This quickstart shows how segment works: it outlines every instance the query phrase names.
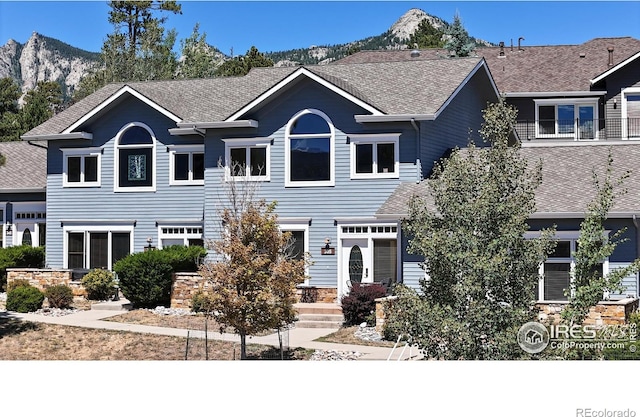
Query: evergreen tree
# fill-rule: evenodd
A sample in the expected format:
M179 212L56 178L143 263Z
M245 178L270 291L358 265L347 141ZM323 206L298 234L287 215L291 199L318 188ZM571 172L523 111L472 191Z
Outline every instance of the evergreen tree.
M53 81L47 82L42 81L37 83L36 87L27 93L24 100L25 102L20 112L21 127L23 133L39 125L47 120L59 111L62 103L62 92L59 84Z
M216 71L216 75L225 76L235 76L246 75L253 67L272 67L274 64L272 60L268 58L254 46L252 46L245 55L227 61L218 67Z
M443 38L444 32L432 26L428 19L424 18L420 23L416 30L409 38L407 43L411 49L412 48L416 47L420 49L427 48L442 48L445 44Z
M470 56L475 49L475 42L470 38L468 33L462 24L461 19L458 13L454 17L454 23L447 29L446 34L448 39L444 47L448 50L451 56L458 57L465 57Z
M20 133L23 133L19 113L18 99L20 98L21 92L17 83L10 77L0 79L0 141L6 141L19 140Z
M181 42L182 50L182 60L179 66L178 76L184 78L208 78L214 76L216 68L215 55L215 50L206 43L206 33L199 34L199 24L196 24L190 37Z

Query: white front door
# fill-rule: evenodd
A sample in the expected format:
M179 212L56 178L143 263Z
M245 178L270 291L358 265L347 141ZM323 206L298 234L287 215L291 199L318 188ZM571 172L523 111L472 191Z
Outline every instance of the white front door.
M343 292L347 292L349 287L348 282L373 282L372 267L372 260L371 251L369 243L369 239L343 239L341 250L341 272Z

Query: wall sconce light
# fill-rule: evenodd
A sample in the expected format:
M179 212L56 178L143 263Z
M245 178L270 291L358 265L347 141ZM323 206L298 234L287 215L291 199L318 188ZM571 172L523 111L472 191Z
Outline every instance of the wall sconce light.
M149 237L146 239L147 245L144 249L145 252L151 250L156 249L154 248L156 247L152 246L153 238L151 237Z
M13 228L13 227L12 223L8 222L6 224L6 235L8 236L12 236Z
M615 97L613 100L613 108L616 109L617 107L617 100Z
M330 247L331 239L327 237L324 242L325 242L325 249L330 249Z

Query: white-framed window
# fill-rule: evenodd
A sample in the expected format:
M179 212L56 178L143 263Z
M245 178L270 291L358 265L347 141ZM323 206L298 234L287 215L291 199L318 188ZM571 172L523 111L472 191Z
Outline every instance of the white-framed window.
M158 225L159 249L175 245L182 246L204 246L203 233L203 228L202 224L196 225L167 225Z
M170 185L204 185L204 145L169 145L170 161Z
M598 131L597 127L598 119L598 99L586 98L578 98L574 99L545 99L535 100L536 138L566 138L576 140L598 140Z
M622 106L621 110L622 118L622 131L623 138L636 140L640 139L640 88L636 87L626 88L621 91L622 99Z
M292 235L288 246L286 250L288 256L292 259L299 260L303 259L305 255L310 253L309 244L309 226L311 219L303 218L278 218L279 227L282 232L288 232ZM308 285L310 280L306 279L304 285ZM308 276L308 265L306 273Z
M579 232L562 231L555 234L557 244L555 250L539 267L540 279L535 289L535 294L538 301L567 301L567 297L564 292L570 289L573 277L573 272L575 268L575 260L574 256L577 246L579 236ZM609 271L609 258L602 260L598 267L598 273L606 275ZM525 236L530 237L538 237L540 233L534 232L530 232ZM605 237L608 237L609 232L605 232Z
M295 114L287 124L285 132L285 187L335 186L335 129L329 117L324 113L315 109L306 109Z
M156 151L156 139L152 130L145 123L133 122L123 127L116 136L114 158L114 192L132 192L155 191Z
M70 269L112 269L114 263L130 254L134 244L133 225L116 225L68 226L64 225L63 230L64 235L63 248L64 258L62 267Z
M5 216L6 210L6 203L0 203L0 248L1 248L5 247L6 237L5 235L6 231L6 220Z
M226 180L247 179L254 181L270 181L270 172L271 168L270 164L271 142L271 138L243 138L241 139L224 139L225 145L225 176Z
M63 187L100 187L101 183L101 162L102 148L70 148L68 149L61 149L63 153Z
M349 135L350 141L350 151L351 161L350 165L351 179L390 178L399 178L399 133L395 134Z

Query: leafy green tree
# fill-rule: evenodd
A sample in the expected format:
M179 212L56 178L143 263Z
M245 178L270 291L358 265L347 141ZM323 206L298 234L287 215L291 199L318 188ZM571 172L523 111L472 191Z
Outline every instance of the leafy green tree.
M535 286L539 279L538 267L553 249L552 230L546 230L537 239L525 239L525 233L529 228L527 221L535 211L535 192L541 181L541 162L532 168L519 153L519 144L510 146L510 138L517 114L516 109L502 102L489 104L483 112L484 120L480 133L490 147L479 148L472 142L465 151L455 150L450 158L439 163L427 184L433 209L422 196L410 200L408 218L402 225L409 238L409 251L424 258L423 267L428 278L420 281L420 294L408 289L407 303L411 304L395 318L393 309L389 320L400 334L404 333L419 346L427 357L450 359L500 359L517 358L524 354L517 343L517 331L522 324L534 319L536 314L532 307ZM407 312L413 312L411 317L406 317Z
M296 285L304 282L307 258L297 260L291 256L290 233L280 232L274 203L268 204L263 200L255 201L256 182L228 181L225 185L226 196L225 207L220 210L220 219L224 229L219 239L209 243L210 248L220 257L217 261L206 260L200 268L200 275L211 283L210 307L216 314L216 321L223 325L232 327L241 339L241 358L246 359L246 337L266 330L279 328L294 321L295 317L294 309Z
M624 182L631 175L630 171L623 173L617 180L613 180L613 158L609 152L604 178L600 178L594 170L593 175L593 182L597 192L595 197L588 206L585 218L581 225L577 248L574 254L575 264L570 287L566 293L569 303L562 312L562 318L570 325L581 325L586 317L591 307L602 301L605 292L613 293L623 290L622 281L626 276L640 271L640 258L636 260L628 266L611 271L605 277L602 273L602 261L613 253L616 247L628 239L621 237L627 229L620 229L611 236L606 235L604 223L617 197L624 195L627 191L622 187Z
M444 38L444 32L432 26L428 19L424 18L419 24L416 30L409 38L407 43L411 48L415 47L420 48L441 48L445 45Z
M455 14L453 24L447 28L446 33L448 39L444 47L449 51L450 55L457 57L465 57L470 56L475 49L475 42L470 37L465 28L463 27L461 19L458 13Z
M20 112L21 125L23 133L37 126L47 120L59 111L62 101L62 91L59 83L52 81L42 81L37 83L36 87L28 92L25 97L23 106Z
M244 56L240 56L227 61L218 67L216 71L216 75L223 76L237 76L246 75L253 67L272 67L274 64L272 60L268 58L254 46L252 46Z
M206 41L206 33L199 34L199 24L196 24L190 37L181 42L182 48L182 61L179 66L179 76L183 78L208 78L214 76L216 67L215 56L215 51Z

